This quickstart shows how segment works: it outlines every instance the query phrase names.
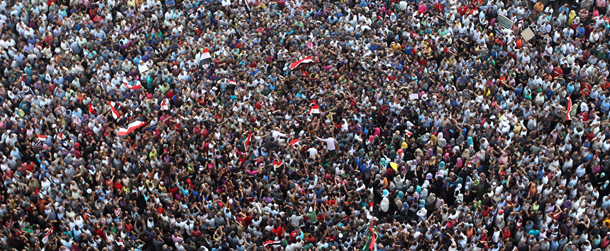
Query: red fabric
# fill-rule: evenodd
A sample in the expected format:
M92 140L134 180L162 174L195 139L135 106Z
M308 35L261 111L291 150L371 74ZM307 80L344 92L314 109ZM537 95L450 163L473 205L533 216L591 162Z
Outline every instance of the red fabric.
M281 226L276 227L278 228L273 228L271 231L279 237L280 236L281 236L284 230L283 229Z

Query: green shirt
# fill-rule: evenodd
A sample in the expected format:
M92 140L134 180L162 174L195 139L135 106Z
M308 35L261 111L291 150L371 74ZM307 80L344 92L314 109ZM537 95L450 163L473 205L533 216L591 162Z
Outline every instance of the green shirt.
M318 219L317 221L317 210L313 210L308 214L309 222L312 223L317 223Z

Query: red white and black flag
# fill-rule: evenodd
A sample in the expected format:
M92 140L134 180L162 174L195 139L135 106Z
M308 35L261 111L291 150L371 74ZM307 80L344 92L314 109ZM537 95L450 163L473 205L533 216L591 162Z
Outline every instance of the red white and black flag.
M263 243L264 247L272 246L281 245L281 241L274 241L268 240L270 241L266 241Z
M163 100L162 101L160 105L160 109L161 111L168 110L169 110L169 100L165 100L167 99Z
M293 70L302 64L306 64L311 63L314 61L308 56L309 57L305 57L305 58L291 64L290 66L291 70Z
M48 137L45 135L37 135L38 141L44 143L48 140Z
M59 136L58 134L58 138L61 140L64 140L65 138L65 136L63 132L60 132Z
M120 106L121 105L113 101L109 101L108 104L110 105L111 109L111 113L114 118L114 119L118 119L120 115L119 112Z
M206 48L203 52L200 61L200 65L212 64L212 59L208 49Z
M92 107L91 103L88 104L88 109L90 113L90 114L95 115L96 113L95 109Z
M130 121L127 127L128 128L119 128L117 132L117 135L120 136L127 136L127 135L141 127L146 125L147 124L142 117L138 117L131 121Z
M246 9L248 13L249 19L251 19L251 9L249 4L249 0L243 0L245 4Z
M276 158L273 161L274 168L279 168L283 163L280 159Z
M139 82L138 80L137 82L134 82L136 83L132 85L132 83L125 83L123 86L129 89L133 90L137 90L142 88L142 86Z
M48 231L47 232L44 236L41 241L46 244L47 243L51 233L53 232L54 228L55 227L50 227L52 228Z
M252 132L251 131L248 135L248 136L245 142L245 150L247 153L249 145L251 141Z
M572 105L571 96L566 97L568 98L567 106L566 111L566 121L570 121L571 119L570 112L571 114Z
M320 114L320 110L318 104L317 105L317 100L313 100L312 102L313 106L312 106L307 114L309 115L312 114Z
M298 138L296 139L292 139L294 140L290 141L290 145L294 147L294 146L299 144L300 139Z

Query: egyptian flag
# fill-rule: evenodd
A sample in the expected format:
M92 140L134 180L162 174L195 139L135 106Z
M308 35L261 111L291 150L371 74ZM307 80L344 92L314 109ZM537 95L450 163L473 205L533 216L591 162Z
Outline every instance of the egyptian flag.
M169 104L166 100L162 100L161 105L160 111L161 110L169 110Z
M119 113L120 105L117 103L113 101L109 101L108 104L109 104L111 108L112 116L115 118L113 119L118 119L120 115Z
M571 96L568 96L568 99L566 111L566 121L570 121L571 120L570 113L571 113L572 105Z
M63 132L60 132L59 136L58 134L58 138L61 140L64 140L65 138L65 136Z
M249 19L251 19L251 9L249 4L249 0L242 0L245 2L245 6L248 13Z
M136 85L132 85L129 83L125 83L123 86L131 90L138 90L142 88L142 86L139 82L138 80L135 84Z
M295 139L291 141L290 140L290 145L294 147L295 145L299 144L299 139L297 139L299 138Z
M412 132L408 130L405 130L405 134L409 137L413 136L412 135Z
M227 82L229 86L230 85L235 86L237 85L236 82L237 81L231 80Z
M48 140L48 137L44 135L37 135L38 141L44 143Z
M279 167L282 165L282 161L280 161L280 160L276 158L273 160L274 168L278 168Z
M312 63L314 61L309 57L310 56L306 57L305 58L291 64L290 66L291 70L293 70L299 66L299 65L304 64Z
M307 114L307 115L314 114L320 114L320 110L318 104L317 105L317 100L313 100L312 102L313 106L312 107Z
M91 103L88 104L88 109L90 113L90 114L95 115L96 113L95 109L92 107Z
M53 232L54 228L53 226L44 236L41 241L46 244L48 241L50 234Z
M147 123L145 122L143 118L139 117L129 122L129 123L127 128L119 128L117 132L117 135L120 136L127 136L127 135L141 127L146 125Z
M281 241L273 241L269 240L271 241L265 241L264 243L264 247L279 245L281 244Z
M247 153L248 149L251 139L252 133L251 131L248 135L248 136L245 142L245 150Z
M206 48L203 52L202 57L201 55L200 65L210 64L212 63L212 59L208 49Z

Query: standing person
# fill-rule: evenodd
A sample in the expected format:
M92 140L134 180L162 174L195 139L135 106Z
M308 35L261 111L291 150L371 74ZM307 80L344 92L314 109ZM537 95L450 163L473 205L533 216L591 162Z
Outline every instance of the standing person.
M316 136L316 140L319 141L326 143L327 148L327 152L329 153L331 157L335 156L337 153L336 148L339 144L336 139L332 137L324 138L325 139L317 137Z

